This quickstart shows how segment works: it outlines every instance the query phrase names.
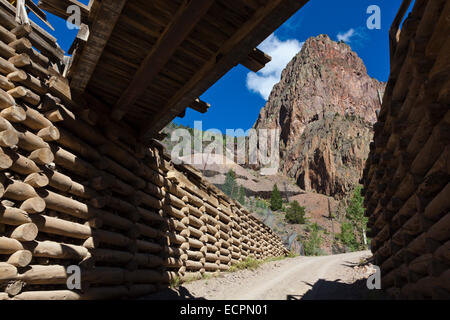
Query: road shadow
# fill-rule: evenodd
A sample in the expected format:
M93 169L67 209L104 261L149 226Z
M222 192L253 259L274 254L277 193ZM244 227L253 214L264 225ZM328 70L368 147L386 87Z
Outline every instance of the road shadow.
M312 288L303 295L287 295L287 300L381 300L387 299L386 298L383 293L378 290L368 290L366 283L366 279L361 279L351 283L342 283L340 279L333 281L319 279L316 283L312 284L304 282Z
M142 298L141 300L206 300L205 298L201 297L196 297L191 294L189 290L182 286L181 287L175 288L168 288L151 295Z

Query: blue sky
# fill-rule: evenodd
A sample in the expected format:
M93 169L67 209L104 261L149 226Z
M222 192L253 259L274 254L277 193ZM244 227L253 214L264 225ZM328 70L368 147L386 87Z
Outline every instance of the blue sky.
M389 42L388 35L391 24L403 0L310 0L306 5L287 21L268 39L259 47L273 56L273 61L257 74L251 72L240 64L231 70L200 98L212 105L205 115L188 108L184 118L176 118L173 122L193 127L195 121L202 121L204 130L214 128L221 130L241 128L245 130L251 128L256 120L260 110L264 105L272 84L278 82L281 71L294 55L300 50L302 43L310 37L322 34L328 34L332 40L344 39L363 60L368 70L369 75L381 81L387 81L389 74ZM59 18L49 15L49 20L57 31L51 33L56 36L61 47L67 52L78 30L67 30L66 22ZM370 5L378 5L381 10L381 30L368 30L366 22L370 15L365 12ZM87 4L89 0L80 0Z
M391 24L401 4L402 0L310 0L306 5L274 32L274 36L282 42L296 40L300 44L310 37L322 34L328 34L332 40L338 40L338 34L352 34L348 31L353 30L353 35L346 41L363 60L368 70L369 75L381 81L387 81L389 74L389 42L388 35ZM199 120L203 121L203 129L216 128L224 132L228 128L233 129L238 128L247 129L253 126L261 109L266 102L262 95L251 91L247 86L247 77L250 71L240 65L230 71L200 98L212 105L205 115L188 108L184 119L177 118L174 122L192 127L194 122ZM378 5L381 10L381 30L368 30L366 22L370 15L365 12L370 5Z

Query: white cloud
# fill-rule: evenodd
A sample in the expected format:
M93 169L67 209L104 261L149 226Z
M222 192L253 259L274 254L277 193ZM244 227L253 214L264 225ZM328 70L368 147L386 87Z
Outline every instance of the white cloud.
M355 35L355 30L352 28L347 31L348 32L342 33L338 33L337 36L338 41L343 41L347 43L351 42L350 38Z
M283 42L272 33L258 48L272 57L272 61L267 64L264 68L257 73L250 72L247 76L247 88L251 91L259 94L266 100L267 100L274 85L280 81L282 71L295 55L300 51L303 44L295 39L289 39Z

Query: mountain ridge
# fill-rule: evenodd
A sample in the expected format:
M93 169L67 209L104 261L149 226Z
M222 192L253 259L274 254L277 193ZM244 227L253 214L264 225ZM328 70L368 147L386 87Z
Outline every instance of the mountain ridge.
M380 104L380 96L384 91L385 84L368 76L363 62L347 44L335 42L325 35L309 38L301 50L283 70L280 82L275 85L265 106L261 110L253 128L258 129L280 129L280 171L274 176L263 176L259 174L258 166L227 161L221 163L232 163L228 165L207 164L195 165L211 183L221 188L225 183L227 172L232 169L236 177L236 183L244 188L247 196L246 205L253 214L274 229L280 236L288 241L295 235L300 235L301 241L307 241L311 235L311 224L317 224L320 228L322 241L321 252L328 254L345 251L336 241L336 236L340 232L349 196L358 185L373 136L373 127ZM304 208L310 225L291 225L286 222L283 212L270 212L268 202L261 208L262 199L269 199L274 183L278 186L286 207L290 201L296 201ZM167 138L164 143L170 148L174 146ZM167 129L166 133L170 133L177 126ZM212 158L203 154L202 158ZM186 161L190 156L181 158ZM191 152L199 153L198 149Z
M291 60L283 71L280 81L273 89L266 104L261 110L253 128L258 129L280 129L280 173L296 180L298 185L306 191L313 191L341 199L354 189L359 180L369 149L369 144L373 136L372 126L377 117L376 113L380 106L380 97L384 92L385 84L369 76L363 62L353 50L346 43L333 41L326 35L308 38L301 51ZM350 166L355 167L356 173L346 169Z

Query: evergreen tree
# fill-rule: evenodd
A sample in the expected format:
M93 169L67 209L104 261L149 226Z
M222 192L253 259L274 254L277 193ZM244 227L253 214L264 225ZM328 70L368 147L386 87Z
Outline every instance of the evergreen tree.
M226 175L225 183L222 187L222 191L233 199L238 199L239 195L239 187L236 181L236 175L233 170L229 170L227 174Z
M239 189L239 193L238 200L242 205L245 205L245 190L242 185L241 187L240 185Z
M274 211L280 210L282 207L282 198L280 193L276 184L275 184L273 188L272 194L271 197L271 209Z
M305 255L310 256L319 256L323 254L321 247L323 240L321 236L321 232L319 227L317 223L315 223L311 225L311 232L308 241L303 242L305 253Z
M352 223L348 222L343 222L341 225L341 233L337 235L337 237L342 243L344 245L351 251L358 251L360 246L360 245L357 240L356 240Z
M223 186L222 187L224 193L229 196L232 197L235 185L236 185L235 176L234 172L231 169L226 175L225 182Z
M231 195L232 199L237 200L238 200L239 196L239 186L236 182L233 188L232 197Z
M363 249L367 246L365 234L368 219L364 215L364 208L363 204L364 200L363 196L361 195L361 191L362 187L358 186L355 190L347 208L346 213L346 221L341 226L341 232L338 236L342 243L348 247L351 251L355 251Z
M303 224L306 222L305 215L305 208L299 205L300 204L296 201L292 201L287 209L285 217L288 222L292 224Z
M352 224L358 241L360 245L360 249L366 245L365 235L368 218L364 216L364 199L361 193L362 186L358 186L355 190L347 209L347 218Z

